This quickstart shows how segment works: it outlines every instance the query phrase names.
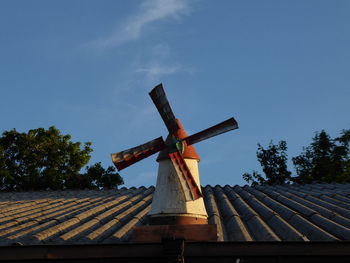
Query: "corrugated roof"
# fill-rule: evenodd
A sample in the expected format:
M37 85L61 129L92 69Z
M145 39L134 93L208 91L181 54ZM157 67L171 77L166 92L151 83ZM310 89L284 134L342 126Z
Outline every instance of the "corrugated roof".
M350 184L313 184L309 185L261 186L252 187L246 186L209 186L202 187L205 202L210 224L217 224L218 232L218 241L329 241L350 240ZM111 190L47 191L34 192L0 193L0 245L10 245L18 243L25 245L40 244L91 244L129 242L131 238L132 228L137 225L147 225L147 214L150 208L154 187Z

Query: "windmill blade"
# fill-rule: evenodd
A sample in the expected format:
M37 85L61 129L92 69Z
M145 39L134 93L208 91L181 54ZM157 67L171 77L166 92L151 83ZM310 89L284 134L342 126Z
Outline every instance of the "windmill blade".
M184 191L185 195L186 201L192 201L197 199L203 196L201 192L199 187L195 181L185 161L182 155L177 151L178 152L169 153L170 158L174 166L177 171L181 172L181 175L185 178L180 178L180 182ZM183 184L184 180L188 184L186 185ZM189 195L185 193L189 191L191 195Z
M153 154L166 148L167 147L162 137L158 138L141 145L129 149L118 153L111 154L112 160L115 166L117 167L118 171L119 171L143 159L148 157Z
M234 118L233 117L229 119L211 127L202 131L192 135L185 138L184 141L186 141L187 145L191 145L197 143L201 141L218 135L238 128L238 124Z
M179 128L178 123L177 125L176 119L171 108L163 88L162 84L160 84L154 88L149 94L151 98L162 118L169 132L172 133L178 130Z

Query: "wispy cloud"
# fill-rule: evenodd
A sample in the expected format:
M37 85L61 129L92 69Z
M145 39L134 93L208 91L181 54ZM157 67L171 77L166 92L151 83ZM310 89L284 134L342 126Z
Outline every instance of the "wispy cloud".
M170 75L179 72L184 72L192 74L197 71L194 68L182 65L178 63L174 62L177 58L174 58L174 54L168 44L162 43L154 46L150 52L148 58L147 62L136 68L135 72L144 74L147 80L152 82L157 81L162 77L166 75Z
M148 67L142 68L137 69L136 72L139 73L145 73L145 74L148 78L152 80L157 78L163 75L167 75L172 74L180 70L180 66L176 65L164 65L166 64L161 65L161 64L157 62L155 63L151 63Z
M97 47L103 49L118 46L125 43L129 41L135 40L141 37L144 30L147 26L157 21L165 20L163 19L168 18L178 19L190 12L190 8L187 0L145 0L141 6L136 14L130 16L127 21L118 26L116 30L111 34L109 36L103 37L94 42L93 45Z
M108 113L124 111L128 114L115 114L114 117L120 123L126 123L122 126L130 129L134 129L142 125L156 116L154 113L156 110L152 104L144 102L143 96L139 100L139 94L143 94L156 84L166 81L166 77L178 73L195 73L196 69L180 61L181 56L167 42L165 38L160 41L158 37L150 38L150 31L155 32L154 34L161 34L165 27L157 28L162 23L166 23L179 21L186 16L192 11L189 0L144 0L132 14L126 16L111 34L107 35L85 45L89 52L89 56L95 52L99 55L105 51L117 52L112 54L116 56L122 54L123 58L127 56L127 60L114 76L116 84L111 84L107 90L111 95L111 99L107 99L109 103L105 103L101 106L100 115L111 116ZM132 41L141 42L134 47L129 49L128 44ZM133 103L128 103L131 97ZM140 41L147 38L147 41ZM156 32L152 29L157 29Z
M149 37L147 33L151 27L156 28L161 22L178 21L191 13L190 0L144 0L140 5L135 13L129 15L125 20L120 23L112 33L83 45L89 49L89 54L99 53L102 51L111 50L112 48L119 47L131 41ZM125 70L125 76L129 76L129 82L133 82L140 77L147 83L159 82L160 78L180 72L190 73L191 74L196 72L196 69L178 62L176 56L167 43L163 42L157 44L140 46L132 52L129 66L124 66L130 70ZM158 41L156 37L152 42ZM128 83L128 87L133 83ZM157 30L158 34L161 31Z

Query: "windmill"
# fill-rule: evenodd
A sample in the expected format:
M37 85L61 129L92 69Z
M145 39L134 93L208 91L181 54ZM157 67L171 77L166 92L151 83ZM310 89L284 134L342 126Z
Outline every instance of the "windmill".
M163 88L162 84L158 84L149 94L168 130L169 134L165 141L160 137L146 143L118 153L111 154L112 160L119 171L133 164L158 152L160 153L157 159L159 163L157 182L149 215L151 218L150 223L158 225L169 224L207 224L207 215L202 196L199 180L198 166L199 158L193 147L194 144L212 137L238 128L238 125L234 118L229 119L202 131L189 136L185 132L179 120L175 118Z

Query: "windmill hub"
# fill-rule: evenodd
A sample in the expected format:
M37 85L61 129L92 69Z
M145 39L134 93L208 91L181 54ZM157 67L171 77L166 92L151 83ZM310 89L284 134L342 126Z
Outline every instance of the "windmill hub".
M168 153L173 153L178 151L182 154L184 154L184 146L185 148L183 140L180 140L176 139L173 135L171 138L172 138L172 142L169 144L167 144L168 148Z
M149 94L162 118L169 132L168 138L164 141L162 137L155 139L146 143L112 155L113 162L119 171L155 153L160 152L157 159L159 163L157 182L149 215L151 224L164 225L172 225L207 224L207 215L200 185L198 169L198 163L200 160L193 146L192 145L201 141L238 128L238 124L233 117L216 125L188 137L179 120L175 118L161 83L153 89Z
M160 152L157 158L158 163L161 160L166 159L170 159L169 153L173 153L179 151L184 159L195 159L199 161L200 161L200 159L193 145L188 145L184 139L188 137L182 125L178 119L176 119L176 122L179 128L178 130L172 133L169 133L165 141L165 144L168 145L168 148L161 151Z

